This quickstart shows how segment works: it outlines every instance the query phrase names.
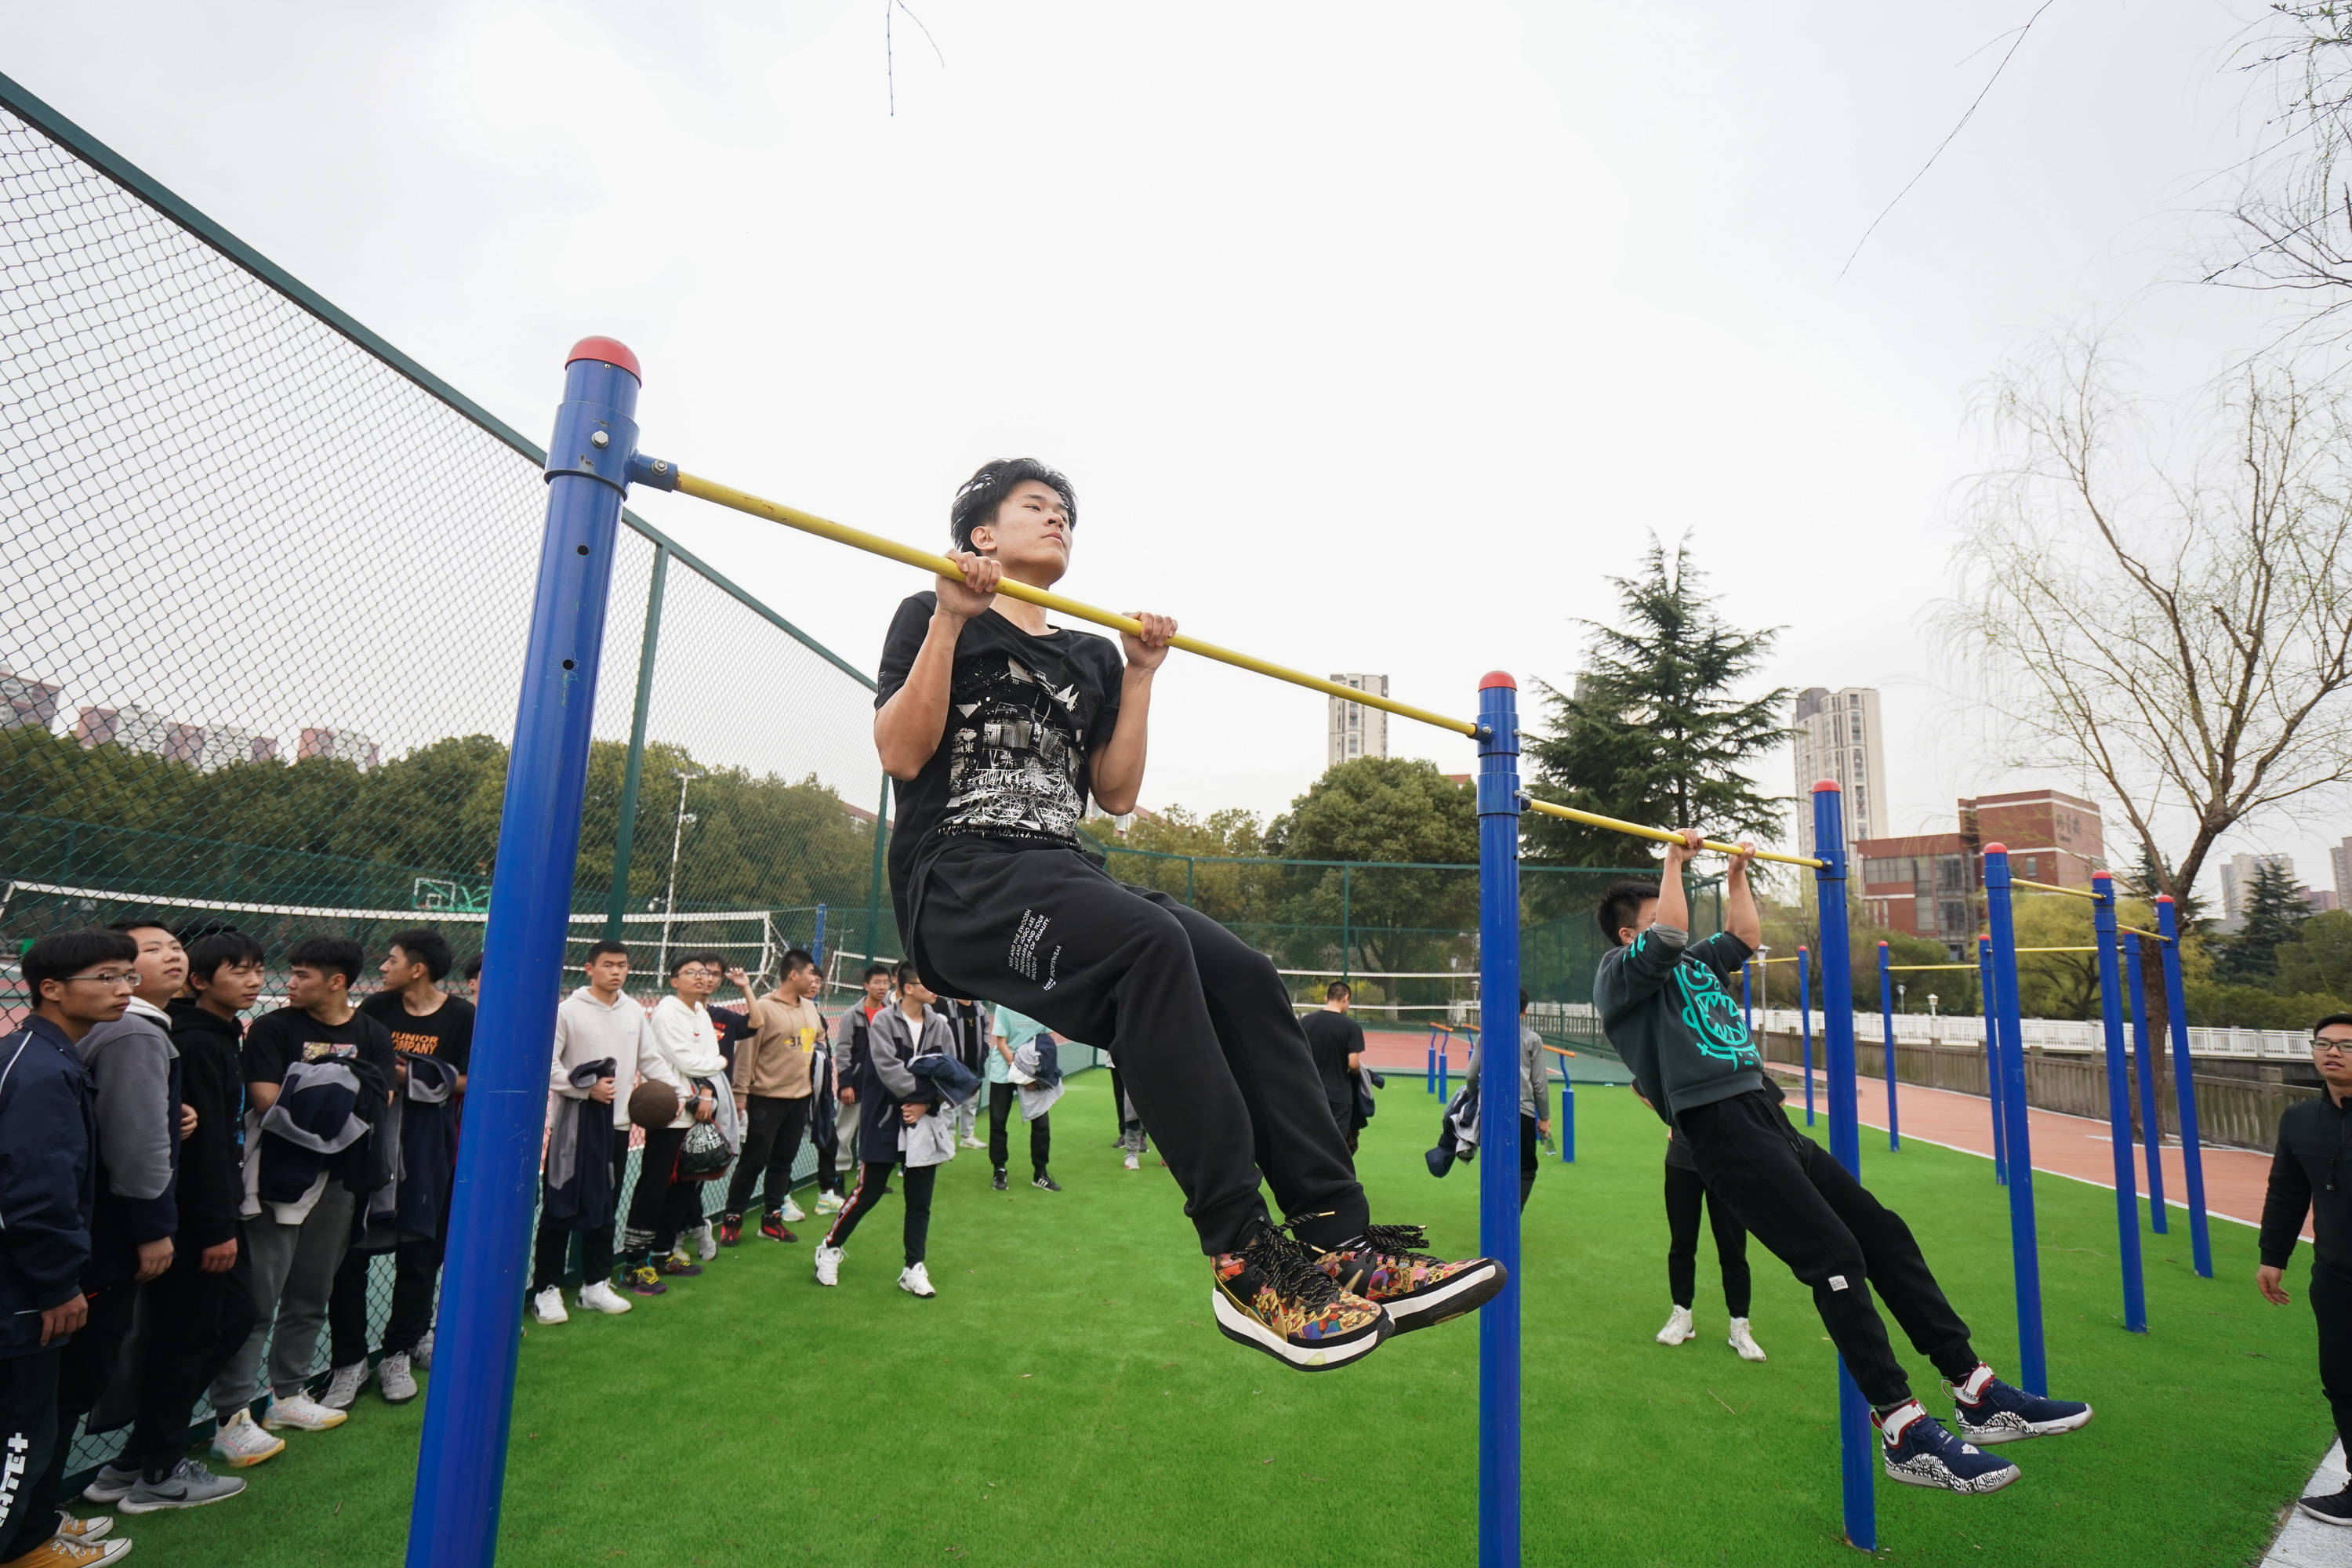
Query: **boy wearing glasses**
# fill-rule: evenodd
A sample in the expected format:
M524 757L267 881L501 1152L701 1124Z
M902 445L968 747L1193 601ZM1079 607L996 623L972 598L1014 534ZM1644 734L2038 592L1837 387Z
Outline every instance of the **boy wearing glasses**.
M2325 1092L2288 1108L2282 1119L2261 1222L2257 1284L2263 1297L2276 1306L2290 1302L2282 1279L2307 1215L2316 1236L2308 1291L2316 1321L2320 1383L2348 1452L2352 1452L2352 1156L2345 1142L2352 1128L2346 1103L2352 1096L2352 1014L2335 1014L2320 1019L2313 1027L2312 1054ZM2339 1492L2300 1498L2297 1507L2308 1517L2336 1527L2352 1526L2352 1482Z

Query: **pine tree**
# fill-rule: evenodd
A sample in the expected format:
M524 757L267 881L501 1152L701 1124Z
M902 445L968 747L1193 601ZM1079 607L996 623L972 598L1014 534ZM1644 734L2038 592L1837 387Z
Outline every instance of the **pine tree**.
M2162 868L2144 844L2140 849L2135 869L2126 879L2126 892L2153 905L2154 900L2163 891L2171 876L2169 868ZM2185 933L2198 930L2207 914L2205 900L2192 892L2186 891L2176 897L2176 916L2180 931Z
M1611 579L1619 595L1621 626L1584 623L1591 634L1587 667L1568 692L1540 682L1549 736L1528 744L1537 797L1653 826L1696 826L1722 839L1749 834L1768 842L1782 826L1785 802L1758 791L1745 767L1786 742L1787 731L1777 716L1790 700L1787 688L1740 700L1733 689L1754 674L1777 636L1777 629L1741 631L1725 624L1683 544L1669 554L1654 534L1639 575ZM1639 866L1647 846L1610 831L1532 814L1523 819L1531 857L1559 865Z
M2275 862L2266 858L2259 860L2249 889L2242 929L2223 946L2216 967L2223 979L2251 982L2269 977L2276 972L2278 946L2294 939L2311 912L2297 894L2290 875Z

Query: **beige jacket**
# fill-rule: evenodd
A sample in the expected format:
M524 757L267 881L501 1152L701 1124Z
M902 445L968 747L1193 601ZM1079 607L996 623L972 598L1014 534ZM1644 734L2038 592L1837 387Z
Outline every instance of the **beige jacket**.
M811 1054L825 1032L823 1016L813 1002L787 995L780 989L752 1003L748 1015L755 1034L738 1042L732 1081L739 1092L764 1098L806 1098L811 1092Z

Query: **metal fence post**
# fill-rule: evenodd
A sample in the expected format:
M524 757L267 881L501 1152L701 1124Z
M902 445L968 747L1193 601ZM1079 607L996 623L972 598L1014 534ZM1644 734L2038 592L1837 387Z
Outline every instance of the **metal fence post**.
M2134 1068L2137 1080L2148 1193L2150 1228L2155 1235L2168 1234L2168 1218L2163 1193L2163 1173L2160 1156L2162 1136L2155 1093L2154 1050L2149 1037L2142 970L2143 952L2140 937L2131 936L2125 950L2132 1019Z
M1517 999L1520 988L1518 860L1521 814L1516 681L1498 670L1480 681L1477 797L1480 834L1481 1249L1508 1270L1507 1283L1479 1314L1479 1563L1482 1568L1517 1568L1520 1563L1521 1402L1520 1329L1521 1318Z
M1859 1176L1859 1133L1846 868L1841 787L1833 781L1820 781L1813 787L1815 855L1824 863L1816 872L1816 898L1822 955L1828 1110L1832 1155L1853 1174ZM1839 1385L1839 1434L1843 1519L1848 1542L1864 1551L1875 1551L1874 1479L1879 1461L1868 1405L1841 1356Z
M2163 939L2164 973L2170 1034L2173 1045L2175 1086L2195 1272L2202 1278L2212 1279L2213 1271L2203 1183L2193 1066L2189 1051L2177 907L2169 895L2159 895L2156 900L2159 931Z
M1984 1032L1984 1047L1988 1086L1987 1093L1994 1148L1993 1163L1997 1184L2006 1184L2006 1124L2004 1093L1989 935L1979 936L1979 1006Z
M2006 1125L2013 1268L2020 1349L2020 1384L2032 1394L2047 1394L2027 1092L2024 1075L2010 870L2005 845L1987 844L1982 850L1990 928L1990 942L2001 1060L2002 1112Z
M827 906L820 901L815 910L810 952L821 971L824 962Z
M513 745L509 756L485 948L485 973L469 1079L468 1129L457 1160L436 1336L437 1362L424 1418L406 1554L409 1568L488 1568L494 1559L520 1335L520 1323L547 1092L546 1075L577 860L598 669L628 461L636 448L634 413L641 380L634 356L616 342L590 338L572 349L548 458L548 506Z
M2099 970L2112 1158L2114 1170L2126 1328L2133 1332L2147 1331L2137 1198L2135 1187L2128 1068L2124 1044L2124 1002L2116 948L2117 924L2114 883L2109 871L2093 872L2095 928Z
M1899 1152L1899 1121L1897 1105L1896 1047L1893 1024L1893 1001L1889 943L1881 940L1876 945L1879 974L1884 1065L1887 1100L1889 1151Z
M604 931L606 940L621 941L625 913L630 900L628 884L634 847L634 835L638 813L649 711L670 552L666 545L656 547L652 568L637 672L636 689L615 833L614 857Z
M1801 1055L1806 1126L1815 1125L1815 1100L1813 1079L1813 1038L1811 1016L1811 986L1807 949L1801 945L1798 950L1799 996L1802 1045Z
M1352 867L1342 865L1342 919L1341 976L1343 982L1351 979L1351 894Z
M887 827L892 783L886 774L883 780L876 814L866 932L866 961L869 965L877 960L879 911L885 859Z

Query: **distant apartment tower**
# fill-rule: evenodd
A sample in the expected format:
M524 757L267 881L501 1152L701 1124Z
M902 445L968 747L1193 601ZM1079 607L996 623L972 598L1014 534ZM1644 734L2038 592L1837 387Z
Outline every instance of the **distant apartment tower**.
M2337 909L2352 909L2352 837L2348 837L2328 850Z
M2088 889L2092 871L2105 865L2101 813L2095 804L2053 791L2042 789L1958 800L1957 833L1856 840L1850 852L1861 864L1860 889L1863 917L1872 926L1942 941L1955 959L1973 956L1973 939L1982 924L1980 853L1985 843L2001 843L2009 851L2011 868L2018 877L2063 887Z
M61 691L58 685L41 681L0 668L0 729L28 728L49 729L58 714Z
M1816 782L1834 779L1841 786L1844 836L1849 847L1878 836L1885 823L1886 801L1879 699L1876 689L1808 688L1797 696L1793 724L1798 831L1801 854L1813 853L1811 795Z
M328 758L351 762L362 770L373 769L379 762L379 746L373 739L353 731L319 727L305 727L300 731L296 759Z
M2231 856L2219 867L2223 914L2219 929L2225 933L2233 933L2242 929L2251 901L2254 880L2263 865L2273 866L2292 884L2294 876L2292 858L2284 854L2257 855L2242 853Z
M1327 768L1362 757L1387 755L1387 716L1386 711L1331 696L1328 700ZM1334 673L1329 678L1333 682L1384 698L1389 695L1389 679L1385 674Z

